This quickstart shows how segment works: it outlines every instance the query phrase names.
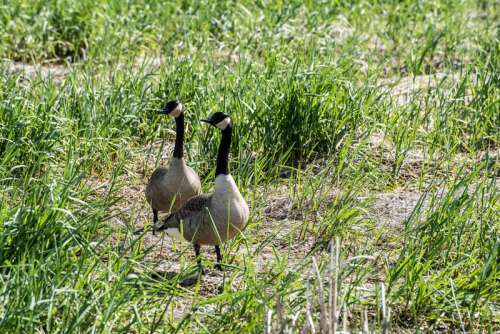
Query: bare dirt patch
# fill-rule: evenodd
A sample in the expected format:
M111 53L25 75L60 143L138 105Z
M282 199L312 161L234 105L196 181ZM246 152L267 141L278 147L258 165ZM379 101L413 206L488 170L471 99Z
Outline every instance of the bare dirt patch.
M437 177L449 177L460 171L465 172L469 172L478 164L487 162L492 166L497 166L499 163L499 150L494 146L489 150L478 151L473 154L462 152L448 152L436 150L429 150L422 145L413 145L411 148L398 152L403 156L397 177L399 182L410 187L418 179L424 178L429 180L433 180ZM372 133L368 137L362 144L366 144L365 152L370 158L380 162L380 168L384 168L386 172L390 173L396 162L396 146L390 135L380 130Z
M8 61L3 61L2 64L6 69L8 73L16 75L20 75L23 80L28 80L36 78L47 79L51 78L55 81L58 82L63 80L72 72L72 68L67 66L56 64L28 64L20 62Z
M375 220L377 226L383 226L392 228L398 231L402 230L404 223L411 214L423 193L421 191L399 188L389 192L373 194L373 196L359 198L362 200L369 200L370 206L366 213L366 217Z
M56 82L61 82L73 72L76 67L53 63L46 63L32 64L8 60L0 60L0 66L5 67L7 73L14 75L19 75L21 80L32 80L37 78L45 80L50 79L54 80ZM140 71L147 75L158 73L159 69L165 61L162 57L144 56L139 56L134 59L132 65L133 69ZM118 64L114 69L121 69L125 68L125 64Z
M227 62L234 63L238 62L240 60L239 47L239 46L235 48L230 50L226 48L222 47L219 49L214 51L213 55L213 59L218 63L223 63Z
M442 72L428 75L402 77L400 78L391 78L379 80L377 84L379 87L386 90L392 102L399 106L407 105L407 104L420 101L432 90L438 88L449 88L458 81L458 75L451 73Z
M159 71L160 67L165 63L165 59L163 57L159 56L139 56L134 59L134 68L137 69L142 70L144 74L152 74Z

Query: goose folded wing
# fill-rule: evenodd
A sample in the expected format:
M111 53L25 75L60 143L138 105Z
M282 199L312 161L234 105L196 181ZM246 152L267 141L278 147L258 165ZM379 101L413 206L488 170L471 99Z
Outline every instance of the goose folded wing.
M160 231L172 227L178 227L180 221L191 217L195 215L204 210L204 208L209 206L209 203L211 199L211 195L202 194L193 197L186 202L178 211L173 213L163 220L163 224L156 230Z

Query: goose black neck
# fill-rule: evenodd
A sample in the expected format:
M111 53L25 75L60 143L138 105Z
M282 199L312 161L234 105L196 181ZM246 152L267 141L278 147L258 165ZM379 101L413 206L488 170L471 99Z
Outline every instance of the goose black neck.
M175 118L176 124L176 134L175 145L173 155L174 158L183 158L183 154L184 132L184 114L181 113L178 117Z
M229 152L231 144L232 129L232 125L230 123L225 129L221 131L222 135L221 140L218 151L216 166L216 171L215 175L217 176L221 174L225 175L229 175Z

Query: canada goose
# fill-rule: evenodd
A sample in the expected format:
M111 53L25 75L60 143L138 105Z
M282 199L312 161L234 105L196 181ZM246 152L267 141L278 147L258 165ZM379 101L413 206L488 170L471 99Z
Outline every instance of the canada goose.
M216 268L220 270L222 258L219 245L232 238L243 229L249 217L249 207L240 193L236 184L229 172L228 160L232 131L232 124L229 116L221 112L216 112L209 118L203 121L220 129L222 134L217 157L215 177L215 188L212 193L195 196L189 200L178 210L165 219L158 230L167 230L167 233L179 235L181 231L185 239L193 244L200 268L201 268L200 245L214 245L217 258Z
M176 136L173 157L168 168L160 167L155 170L150 178L145 190L146 199L151 206L153 211L153 235L155 232L155 226L158 220L158 211L172 212L177 210L190 198L200 193L201 185L199 177L192 168L187 165L183 157L184 127L184 116L182 104L179 101L175 100L167 103L159 112L175 118L176 124Z

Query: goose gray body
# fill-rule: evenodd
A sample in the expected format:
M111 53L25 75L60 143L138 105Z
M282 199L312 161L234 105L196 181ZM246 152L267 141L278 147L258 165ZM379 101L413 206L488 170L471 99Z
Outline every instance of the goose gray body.
M153 173L146 187L145 194L148 202L155 210L166 212L170 212L178 210L186 201L200 192L201 186L200 179L193 169L187 165L183 158L172 158L169 167L158 167Z
M169 217L161 229L167 229L167 231L174 234L178 231L182 231L183 238L194 244L203 245L218 245L232 238L244 228L249 216L249 209L247 204L238 189L231 175L225 175L221 174L215 178L215 188L213 193L195 196L188 200L184 206L174 214Z

